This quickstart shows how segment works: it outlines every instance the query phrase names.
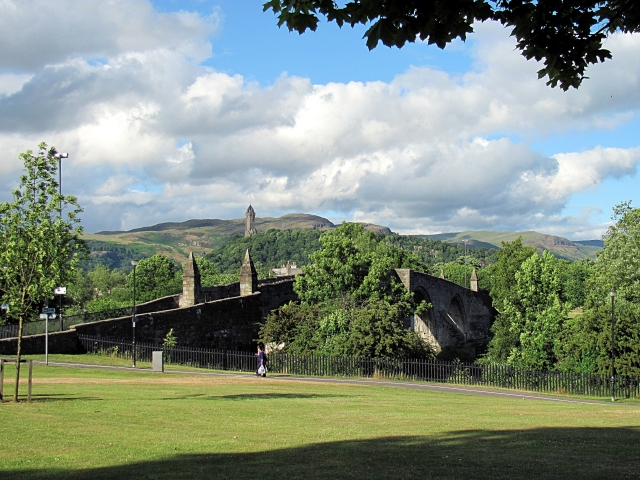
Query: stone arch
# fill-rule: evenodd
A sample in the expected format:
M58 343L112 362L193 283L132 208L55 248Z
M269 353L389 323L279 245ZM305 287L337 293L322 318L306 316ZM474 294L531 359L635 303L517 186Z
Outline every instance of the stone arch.
M436 346L438 346L436 327L433 311L433 303L427 291L420 287L413 292L413 299L415 304L418 305L423 301L432 304L432 308L421 314L414 314L410 328L416 332L423 340Z
M448 318L453 322L464 335L466 340L467 335L467 331L466 320L463 303L460 297L457 294L452 297L448 307L447 314Z

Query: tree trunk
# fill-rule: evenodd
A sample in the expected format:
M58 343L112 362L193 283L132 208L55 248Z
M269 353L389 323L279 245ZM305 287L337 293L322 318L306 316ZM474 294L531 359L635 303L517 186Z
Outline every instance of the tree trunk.
M17 344L17 349L16 372L16 376L14 398L14 402L18 402L19 386L20 372L21 350L21 345L23 325L23 315L20 315L19 320L19 324Z

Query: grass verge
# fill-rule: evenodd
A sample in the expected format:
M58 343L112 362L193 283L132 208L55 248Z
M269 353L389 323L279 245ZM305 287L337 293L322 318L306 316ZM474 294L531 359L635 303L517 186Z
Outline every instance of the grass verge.
M137 371L111 371L34 365L34 403L0 404L0 469L3 478L96 479L129 478L170 479L193 478L390 478L634 478L640 466L640 409L635 406L564 404L381 387L287 382L251 377L246 378L155 374Z

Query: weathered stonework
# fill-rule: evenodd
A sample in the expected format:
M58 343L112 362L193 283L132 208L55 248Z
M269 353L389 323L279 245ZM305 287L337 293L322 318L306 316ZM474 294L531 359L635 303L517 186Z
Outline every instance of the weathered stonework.
M412 328L426 341L445 356L450 353L472 360L487 344L492 323L497 311L492 307L490 297L485 293L462 287L452 282L426 274L407 269L396 269L395 271L399 279L413 295L414 302L418 304L423 300L433 305L428 311L420 315L415 315L407 321L407 327ZM477 289L477 275L475 280Z
M239 281L240 283L240 296L244 296L251 295L257 291L258 279L258 275L253 262L247 249L243 263L242 263Z
M200 289L201 280L199 270L193 254L193 252L190 252L183 274L183 293L180 298L179 305L181 307L189 307L198 304L201 296Z
M470 290L475 291L473 292L478 292L478 280L476 270L474 267L470 280Z

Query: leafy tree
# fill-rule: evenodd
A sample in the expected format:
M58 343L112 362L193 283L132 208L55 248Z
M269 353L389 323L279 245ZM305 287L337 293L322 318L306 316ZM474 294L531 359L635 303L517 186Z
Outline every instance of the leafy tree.
M384 238L371 232L365 232L362 225L344 223L335 230L326 232L320 239L322 248L311 255L313 263L304 269L305 274L296 278L294 288L301 300L301 304L290 304L271 314L260 332L260 340L266 343L285 344L286 351L297 353L315 353L332 355L381 356L426 356L432 353L428 346L412 331L403 329L404 319L414 311L408 291L391 274L393 268L403 267L420 268L424 266L417 257L386 242Z
M278 26L286 25L290 31L295 30L301 34L309 29L315 32L321 15L341 26L361 24L369 27L364 36L369 49L375 48L379 43L400 48L407 42L413 42L419 39L442 48L455 39L466 40L467 34L473 33L473 23L477 21L495 20L510 28L512 34L517 40L517 47L527 59L543 60L545 65L538 73L538 78L548 77L548 85L566 90L570 87L578 88L585 76L587 66L611 58L611 53L602 47L608 36L616 32L640 32L640 4L634 0L548 0L544 1L532 0L386 0L354 0L343 2L332 0L270 0L264 4L264 10L272 10L278 18Z
M0 242L3 247L0 253L0 272L3 295L2 302L9 306L8 316L18 321L17 364L14 400L18 401L18 392L23 324L30 314L48 298L52 297L54 288L67 282L73 273L79 261L80 254L84 253L84 244L80 236L83 228L75 225L79 222L78 215L82 210L73 196L63 196L58 193L58 184L55 180L58 162L56 149L41 142L36 155L30 149L20 155L27 173L21 176L19 188L13 190L14 201L0 204Z
M291 302L270 313L260 329L259 336L260 341L266 344L271 343L277 346L284 344L285 350L290 353L305 355L316 353L318 346L316 334L320 324L320 319L326 310L325 305L312 305L295 303Z
M144 302L171 295L180 293L182 289L182 281L179 270L173 261L163 255L157 254L140 261L136 268L136 297L139 302ZM132 289L133 284L133 278L134 272L132 271L128 277L128 283Z
M323 233L319 230L272 230L247 237L235 236L226 243L215 248L205 257L212 262L220 273L237 275L241 266L245 251L249 249L260 278L269 277L269 270L289 261L296 262L299 267L307 265L310 261L310 254L320 249L319 237Z
M504 301L504 306L498 321L499 326L494 329L494 340L498 337L498 333L508 333L503 337L490 343L488 357L495 361L505 361L510 364L534 370L546 370L554 367L556 362L556 349L559 335L567 314L567 305L561 301L560 262L549 252L545 251L541 256L535 254L523 262L520 270L516 273L514 295Z
M127 277L124 273L117 269L111 270L105 266L101 265L96 265L96 267L87 274L95 288L98 296L111 295L116 289L124 287L127 285Z
M523 246L522 241L522 237L510 242L502 242L502 249L497 252L497 262L489 267L485 271L485 276L488 280L490 293L495 307L501 311L504 300L513 300L513 290L516 283L516 273L520 270L521 266L527 259L536 254L535 248L528 246Z
M196 257L196 263L200 272L201 280L201 285L205 287L228 284L239 280L239 272L232 274L221 274L214 263L207 258L203 257Z
M583 306L586 300L587 292L587 284L592 274L594 267L594 261L588 258L577 262L561 261L560 266L560 271L562 286L563 299L566 301L574 308Z
M372 298L392 298L398 301L403 295L408 296L406 289L393 280L389 281L389 274L393 268L413 268L422 272L428 268L416 257L410 253L395 247L373 232L366 232L361 224L343 223L339 228L325 233L320 239L322 248L310 256L313 263L304 269L304 275L296 278L294 289L303 302L316 303L345 296L356 302L368 300Z
M610 227L604 236L604 247L598 254L593 273L587 287L588 293L583 314L569 322L563 336L563 346L559 352L561 368L594 371L606 374L610 373L611 343L611 307L610 290L616 290L615 305L615 345L616 373L624 375L640 375L640 260L637 255L640 250L640 208L632 208L630 201L616 205L612 219L617 223Z
M472 256L468 256L466 260L466 268L464 257L460 257L457 261L452 262L440 263L435 264L432 270L433 271L433 275L438 276L443 273L446 280L457 284L466 288L469 288L471 275L475 267L478 274L481 269L481 265L479 261Z
M76 314L81 313L87 304L89 302L94 298L95 288L90 278L85 272L78 268L72 275L70 281L68 282L67 293L65 300L72 304L70 307L65 309L66 315Z

